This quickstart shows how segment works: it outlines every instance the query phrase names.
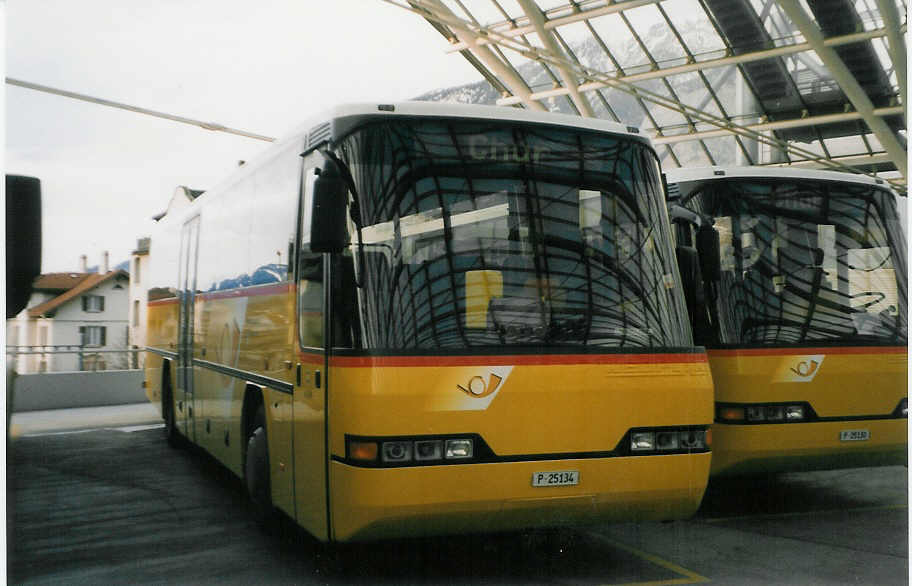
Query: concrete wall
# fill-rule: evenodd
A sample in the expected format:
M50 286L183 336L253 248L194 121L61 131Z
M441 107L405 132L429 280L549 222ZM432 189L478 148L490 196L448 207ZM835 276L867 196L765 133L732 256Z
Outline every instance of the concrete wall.
M114 405L148 402L142 386L143 370L122 370L115 371L46 373L38 374L24 374L16 376L13 385L12 412Z

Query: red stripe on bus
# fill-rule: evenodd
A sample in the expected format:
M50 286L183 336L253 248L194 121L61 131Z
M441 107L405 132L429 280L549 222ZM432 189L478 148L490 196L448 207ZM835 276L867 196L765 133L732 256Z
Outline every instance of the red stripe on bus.
M856 347L827 347L777 348L731 349L707 350L709 357L770 356L788 356L813 354L838 355L907 354L907 347L901 346L869 347Z
M659 364L682 363L707 363L706 354L696 354L633 354L599 355L574 354L570 355L494 355L472 356L331 356L330 365L344 367L428 367L522 365L621 364ZM319 355L299 353L300 360L310 362L323 362Z

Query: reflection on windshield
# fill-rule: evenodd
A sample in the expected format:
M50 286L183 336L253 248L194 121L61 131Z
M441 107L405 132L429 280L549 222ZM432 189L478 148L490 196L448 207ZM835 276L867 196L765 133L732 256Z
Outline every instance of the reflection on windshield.
M359 290L363 339L367 348L457 348L483 346L561 345L621 348L661 348L690 346L690 335L674 260L655 159L645 145L611 136L473 122L376 124L348 137L342 148L362 197L361 246L353 245Z
M719 342L723 344L785 344L806 342L905 343L907 326L905 244L897 218L893 196L888 192L862 185L816 182L738 182L730 179L696 193L687 206L715 216L715 227L719 233L723 274L718 295Z

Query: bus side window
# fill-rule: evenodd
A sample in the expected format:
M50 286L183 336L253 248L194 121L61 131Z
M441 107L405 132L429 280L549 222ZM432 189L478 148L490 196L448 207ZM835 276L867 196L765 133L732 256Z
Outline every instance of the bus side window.
M301 347L320 348L324 346L323 325L323 253L302 252L300 256L297 288L298 294L298 322L299 340Z

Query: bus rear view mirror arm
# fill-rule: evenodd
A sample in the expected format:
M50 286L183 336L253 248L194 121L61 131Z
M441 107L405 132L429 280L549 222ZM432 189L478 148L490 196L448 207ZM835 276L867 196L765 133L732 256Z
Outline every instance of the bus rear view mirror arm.
M721 278L721 260L720 237L719 232L713 227L711 223L705 223L697 230L696 237L696 245L699 255L701 272L704 280L708 282L718 282Z

